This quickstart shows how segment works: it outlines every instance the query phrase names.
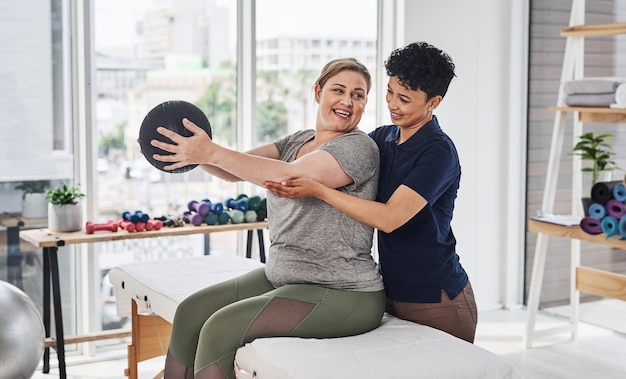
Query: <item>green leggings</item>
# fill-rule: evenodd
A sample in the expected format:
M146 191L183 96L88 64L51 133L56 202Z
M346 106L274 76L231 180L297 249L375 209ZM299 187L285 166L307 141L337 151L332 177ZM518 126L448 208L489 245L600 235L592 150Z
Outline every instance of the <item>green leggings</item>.
M237 348L259 337L288 336L311 338L322 338L339 337L360 334L376 328L379 324L385 308L385 291L364 292L329 289L314 285L296 284L274 288L266 278L264 268L259 268L241 276L198 291L180 303L175 314L168 354L180 365L194 369L196 374L209 367L215 371L217 364L226 378L234 378L234 359ZM166 374L169 368L166 360Z

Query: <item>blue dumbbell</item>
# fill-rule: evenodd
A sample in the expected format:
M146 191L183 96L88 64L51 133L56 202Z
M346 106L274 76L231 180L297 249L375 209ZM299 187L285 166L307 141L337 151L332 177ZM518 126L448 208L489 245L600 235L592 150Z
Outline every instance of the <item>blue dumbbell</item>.
M237 200L230 198L225 201L226 208L239 210L242 212L244 212L248 210L248 204L247 200L241 199L242 200Z

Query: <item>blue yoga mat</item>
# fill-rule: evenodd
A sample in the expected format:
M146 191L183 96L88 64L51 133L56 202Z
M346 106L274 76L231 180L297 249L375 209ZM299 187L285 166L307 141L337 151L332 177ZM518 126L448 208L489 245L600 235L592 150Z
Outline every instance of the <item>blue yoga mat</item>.
M619 234L618 225L618 220L612 216L605 216L601 221L601 227L603 232L607 235L607 239L611 237Z

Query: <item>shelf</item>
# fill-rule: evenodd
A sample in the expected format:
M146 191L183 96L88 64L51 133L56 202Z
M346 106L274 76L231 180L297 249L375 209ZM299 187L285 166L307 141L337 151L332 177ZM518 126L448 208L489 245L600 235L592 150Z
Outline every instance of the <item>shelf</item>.
M579 225L565 226L529 219L528 230L538 233L527 303L528 314L524 343L528 348L532 347L534 337L544 336L548 334L535 330L536 317L539 307L543 277L546 264L549 235L553 236L617 248L626 251L626 241L616 236L607 239L607 234L592 235L583 231ZM626 109L603 107L567 107L559 101L559 106L549 107L550 111L556 111L548 164L547 176L544 189L543 203L549 207L554 204L559 176L560 153L564 142L566 112L573 112L573 132L578 135L583 133L582 123L626 123ZM572 243L570 247L570 302L571 312L568 327L553 331L559 333L565 330L571 333L573 340L577 335L577 324L579 316L580 291L615 298L626 299L626 275L597 270L580 266L581 243ZM577 69L584 67L584 37L592 37L613 36L626 34L626 23L617 23L584 25L585 0L572 0L569 26L561 29L560 36L567 37L559 89L559 99L564 99L564 85L567 81L576 79ZM582 192L582 183L578 181L572 184L572 193ZM572 204L577 201L573 195Z
M217 232L267 229L268 225L267 221L257 222L233 224L209 225L194 226L189 224L179 227L164 227L158 230L135 232L130 233L124 230L119 230L115 232L97 232L92 234L88 234L83 230L75 232L53 232L48 229L41 229L25 230L20 232L20 238L38 247L56 247L74 244L117 241L129 239L151 238L156 237L190 235Z
M626 275L614 273L587 267L580 266L576 268L576 288L581 291L597 295L608 298L620 299L626 301Z
M626 250L626 240L622 240L618 235L607 239L605 233L594 235L592 235L585 232L578 226L565 226L529 219L528 227L531 232L543 233L563 238L574 239Z
M560 35L563 37L593 37L608 36L615 35L626 34L626 23L613 23L611 24L581 25L580 25L563 28L562 27Z
M549 110L554 111L574 112L578 112L580 121L585 122L610 123L626 123L626 108L594 107L582 107L578 106L574 107L566 107L553 106L548 108Z
M598 295L603 297L626 300L626 275L620 274L583 266L578 266L576 269L576 289L580 291ZM529 230L534 232L547 234L559 237L579 240L626 250L626 240L622 240L618 235L607 239L605 233L592 235L585 232L578 226L565 226L529 219Z

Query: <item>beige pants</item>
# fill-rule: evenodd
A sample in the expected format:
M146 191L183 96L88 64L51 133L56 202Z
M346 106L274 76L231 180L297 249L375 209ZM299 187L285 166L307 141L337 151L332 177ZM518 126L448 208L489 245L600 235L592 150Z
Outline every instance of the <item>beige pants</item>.
M441 303L421 303L399 302L387 299L386 307L386 311L396 317L432 327L446 332L457 337L472 343L474 342L477 320L477 308L471 284L468 282L464 290L451 301L443 289L441 292Z

